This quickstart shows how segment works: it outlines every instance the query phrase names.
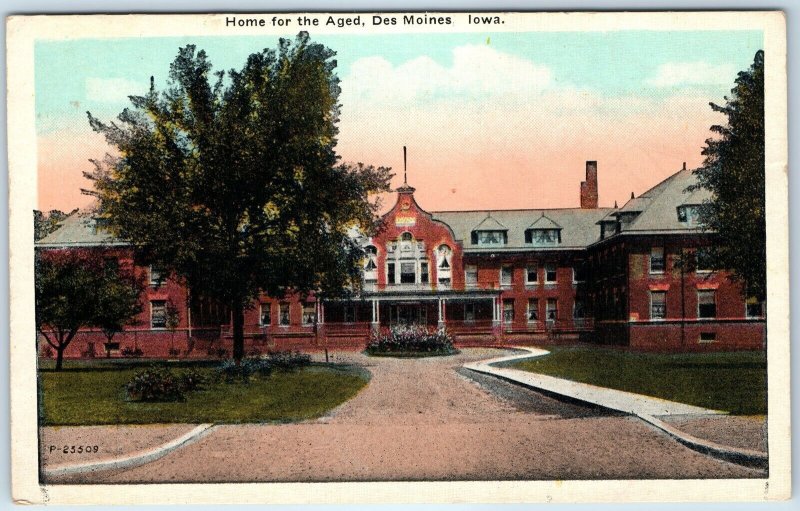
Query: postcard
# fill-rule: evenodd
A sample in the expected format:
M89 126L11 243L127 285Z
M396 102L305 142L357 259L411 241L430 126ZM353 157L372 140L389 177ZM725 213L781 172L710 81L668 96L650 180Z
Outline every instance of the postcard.
M11 319L12 484L15 502L52 504L217 503L663 502L781 500L791 496L789 377L786 28L783 12L462 12L228 13L197 15L83 15L11 16L7 21Z

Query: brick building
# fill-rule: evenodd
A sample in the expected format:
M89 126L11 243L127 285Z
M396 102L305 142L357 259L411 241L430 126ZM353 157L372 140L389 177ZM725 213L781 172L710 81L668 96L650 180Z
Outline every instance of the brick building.
M360 239L365 251L363 289L357 300L320 302L313 297L263 297L246 312L245 331L247 350L363 346L371 331L393 325L414 323L447 328L461 345L589 342L627 346L635 349L689 351L763 348L765 337L764 305L742 297L739 287L723 272L708 271L703 266L703 249L713 242L713 234L702 231L697 221L697 207L709 198L706 191L686 192L695 179L691 171L685 168L618 208L598 208L598 171L596 162L586 162L586 180L580 184L580 208L427 212L414 200L415 189L406 184L397 189L397 202L382 218L384 228L374 237ZM225 308L191 296L190 290L162 274L158 268L137 267L150 284L143 297L144 309L133 326L116 336L110 347L100 331L83 330L67 350L65 356L117 355L124 347L138 347L147 356L202 356L231 347L230 316ZM134 264L126 245L111 238L91 216L79 213L68 217L59 229L37 243L37 250L97 249L119 258L125 264ZM168 303L178 308L179 328L167 330L165 316Z

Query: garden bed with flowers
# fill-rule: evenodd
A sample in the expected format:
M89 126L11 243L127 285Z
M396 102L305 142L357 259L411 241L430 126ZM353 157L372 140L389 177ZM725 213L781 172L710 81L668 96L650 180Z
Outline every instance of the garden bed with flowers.
M447 356L459 353L453 344L453 337L444 329L427 328L423 326L395 326L372 334L365 350L366 354L372 356L407 357Z

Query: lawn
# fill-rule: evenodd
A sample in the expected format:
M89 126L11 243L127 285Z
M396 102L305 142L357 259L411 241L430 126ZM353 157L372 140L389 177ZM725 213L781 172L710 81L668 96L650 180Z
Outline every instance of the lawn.
M40 368L40 423L44 425L76 425L174 423L235 423L290 422L318 417L352 397L367 384L369 376L366 371L354 367L320 364L293 371L277 371L265 378L254 378L249 384L237 383L211 383L203 390L188 393L185 402L134 402L127 400L124 386L137 371L152 364L148 362L114 362L104 361L88 362L66 361L64 371L56 372L47 367ZM213 373L213 364L198 362L171 363L169 365L179 371L193 366L209 376Z
M551 354L543 357L511 363L511 367L527 371L565 378L575 381L648 395L708 408L722 410L738 415L766 415L766 357L764 352L734 352L679 354L662 354L630 352L599 348L581 348L550 348Z

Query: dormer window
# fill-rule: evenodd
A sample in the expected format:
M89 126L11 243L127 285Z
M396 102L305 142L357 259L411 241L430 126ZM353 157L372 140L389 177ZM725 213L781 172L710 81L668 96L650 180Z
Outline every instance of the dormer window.
M472 244L480 246L501 246L507 244L507 231L493 230L472 231Z
M537 246L554 246L561 243L561 236L560 229L527 229L525 232L525 243Z
M700 224L700 210L699 206L695 205L682 205L677 208L678 221L689 226L695 226Z

